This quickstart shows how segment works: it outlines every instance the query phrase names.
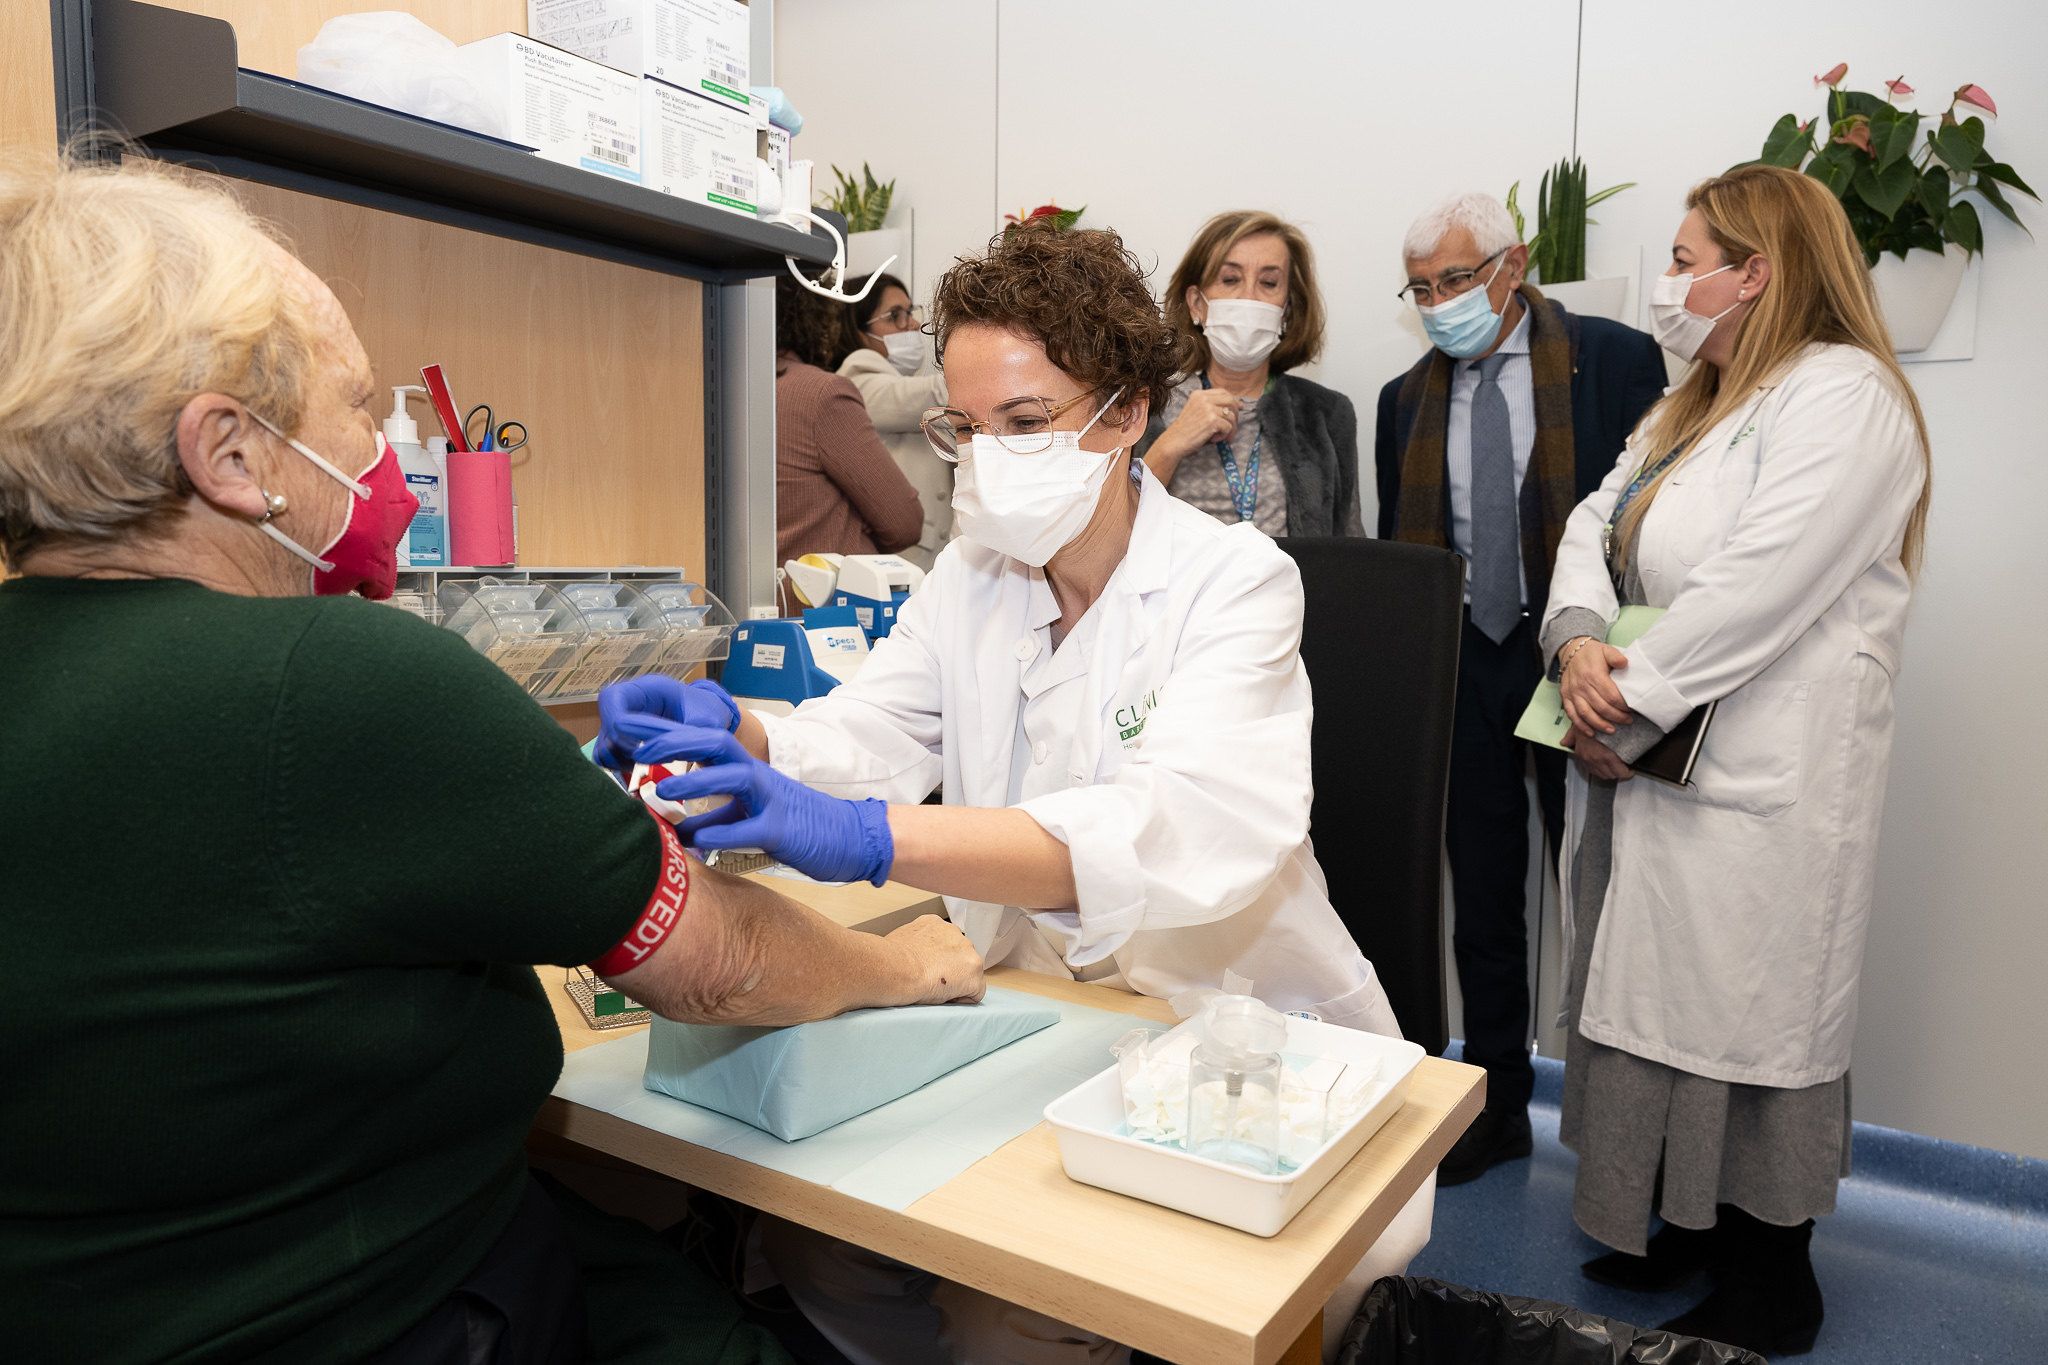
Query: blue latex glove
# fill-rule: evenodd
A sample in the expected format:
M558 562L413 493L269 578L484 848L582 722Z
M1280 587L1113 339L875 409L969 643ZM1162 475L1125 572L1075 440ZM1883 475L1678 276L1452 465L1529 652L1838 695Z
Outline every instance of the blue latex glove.
M686 684L663 674L649 674L615 683L601 690L598 701L600 730L591 755L599 765L623 773L634 763L633 751L644 742L664 734L675 724L736 731L741 719L739 706L727 692L715 682L701 680Z
M830 797L786 776L750 755L733 734L712 728L670 724L665 733L640 745L632 754L633 762L649 764L686 760L701 765L697 770L658 782L655 789L661 798L678 802L729 795L733 800L716 810L684 820L677 828L685 843L699 850L758 849L815 879L830 882L866 880L878 886L887 880L895 855L884 801Z

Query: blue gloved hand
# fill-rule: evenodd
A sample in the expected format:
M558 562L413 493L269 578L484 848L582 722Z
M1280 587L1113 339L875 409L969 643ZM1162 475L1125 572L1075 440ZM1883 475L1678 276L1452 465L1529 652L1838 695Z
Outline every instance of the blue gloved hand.
M788 777L750 755L734 735L712 728L670 724L664 733L641 744L632 754L632 762L648 764L685 760L701 765L697 770L658 782L655 791L662 799L680 802L727 795L734 799L717 810L685 819L677 829L686 844L699 850L758 849L817 880L831 882L866 880L878 886L887 880L895 855L884 801L850 800L826 795Z
M663 674L649 674L615 683L601 690L598 701L600 730L591 755L599 765L623 773L634 763L633 751L640 745L663 734L674 724L736 731L741 719L738 705L718 683L702 680L686 684Z

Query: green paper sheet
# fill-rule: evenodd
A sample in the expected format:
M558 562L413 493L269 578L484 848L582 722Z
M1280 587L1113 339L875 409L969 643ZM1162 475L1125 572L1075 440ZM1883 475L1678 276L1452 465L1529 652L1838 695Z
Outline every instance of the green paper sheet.
M1516 736L1537 744L1568 752L1561 742L1570 729L1570 721L1565 714L1558 685L1546 677L1540 681L1514 732ZM1664 613L1664 608L1644 606L1627 606L1622 608L1605 638L1609 645L1625 649L1649 630Z

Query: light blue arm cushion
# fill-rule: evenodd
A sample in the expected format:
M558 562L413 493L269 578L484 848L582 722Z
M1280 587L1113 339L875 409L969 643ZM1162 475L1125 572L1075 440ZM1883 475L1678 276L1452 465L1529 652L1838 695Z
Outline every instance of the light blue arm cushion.
M726 1115L793 1142L900 1098L960 1067L1057 1022L1058 1010L1023 995L992 990L982 1003L859 1010L830 1019L778 1029L677 1023L657 1017L652 1021L644 1081L647 1088Z

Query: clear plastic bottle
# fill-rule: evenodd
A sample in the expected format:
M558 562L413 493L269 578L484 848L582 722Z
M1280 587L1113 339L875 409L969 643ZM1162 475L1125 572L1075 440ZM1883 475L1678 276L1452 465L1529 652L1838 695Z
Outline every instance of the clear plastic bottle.
M1287 1036L1286 1017L1250 996L1220 995L1208 1000L1197 1020L1199 1040L1191 1058L1186 1148L1196 1155L1243 1166L1267 1175L1277 1172L1280 1149L1281 1052Z

